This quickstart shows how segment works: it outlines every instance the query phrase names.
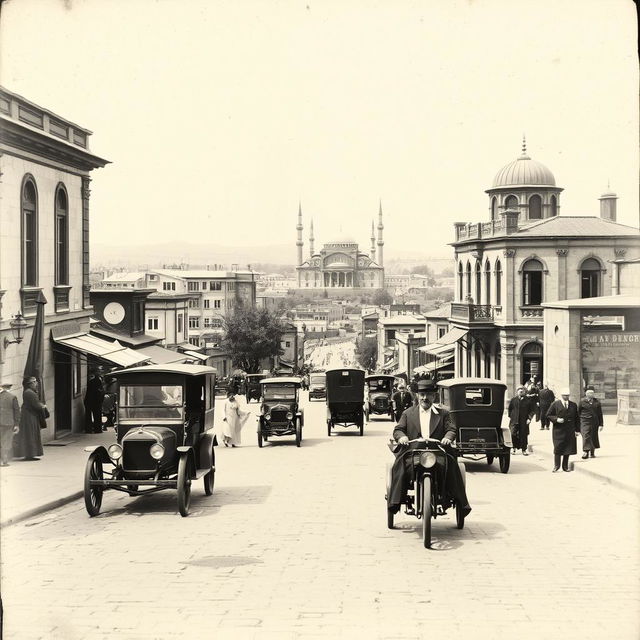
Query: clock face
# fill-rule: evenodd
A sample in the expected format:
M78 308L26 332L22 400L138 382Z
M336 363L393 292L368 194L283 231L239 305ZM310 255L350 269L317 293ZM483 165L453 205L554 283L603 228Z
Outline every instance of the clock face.
M125 309L120 303L116 302L109 302L104 308L104 319L110 324L115 325L120 323L124 319L125 315Z

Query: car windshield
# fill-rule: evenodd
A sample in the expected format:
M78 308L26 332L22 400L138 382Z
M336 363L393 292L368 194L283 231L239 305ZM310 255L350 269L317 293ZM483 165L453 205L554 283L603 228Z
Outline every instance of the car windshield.
M380 379L371 379L367 381L368 386L370 391L389 391L391 388L391 380L382 378Z
M264 389L263 396L265 400L288 400L295 399L296 393L296 389L294 385L279 385L275 386L265 386Z
M310 379L310 383L313 384L320 385L324 385L325 383L325 376L323 375L312 375Z
M181 385L139 385L120 385L119 404L119 418L124 419L159 419L182 420L184 416L183 403L183 389Z

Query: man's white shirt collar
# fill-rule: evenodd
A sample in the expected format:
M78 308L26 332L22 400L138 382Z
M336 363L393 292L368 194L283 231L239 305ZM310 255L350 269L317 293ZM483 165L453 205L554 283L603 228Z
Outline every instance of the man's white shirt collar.
M427 413L428 411L432 411L436 414L439 414L439 412L436 407L435 404L432 404L430 408L431 409L426 410L420 405L419 404L419 409L421 413Z

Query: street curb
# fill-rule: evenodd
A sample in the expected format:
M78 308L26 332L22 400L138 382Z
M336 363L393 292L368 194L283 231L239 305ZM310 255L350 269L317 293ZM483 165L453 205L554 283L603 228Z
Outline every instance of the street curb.
M640 497L640 489L632 486L628 484L612 478L608 476L590 469L570 463L573 467L573 470L586 474L596 479L604 481L616 488L624 490ZM554 459L552 454L540 449L536 449L533 445L529 445L529 450L550 459Z
M18 523L46 512L51 511L83 497L83 490L52 500L44 504L25 511L14 516L8 518L0 523L0 529Z

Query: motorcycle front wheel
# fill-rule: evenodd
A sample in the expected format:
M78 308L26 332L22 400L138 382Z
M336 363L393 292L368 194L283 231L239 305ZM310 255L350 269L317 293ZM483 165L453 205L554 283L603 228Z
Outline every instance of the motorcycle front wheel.
M431 503L431 478L427 475L425 475L422 482L422 521L422 532L423 544L425 548L431 548L431 543L432 510Z

